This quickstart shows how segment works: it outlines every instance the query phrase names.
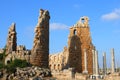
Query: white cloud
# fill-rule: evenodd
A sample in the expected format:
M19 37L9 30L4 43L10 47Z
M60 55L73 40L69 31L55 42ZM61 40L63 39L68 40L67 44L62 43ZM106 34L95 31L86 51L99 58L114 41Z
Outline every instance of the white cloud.
M120 19L120 9L116 9L112 12L107 14L102 15L101 19L102 17L102 20L107 20L108 21L112 20L116 20Z
M51 23L50 25L50 29L53 30L64 30L69 28L70 27L66 25L61 23Z

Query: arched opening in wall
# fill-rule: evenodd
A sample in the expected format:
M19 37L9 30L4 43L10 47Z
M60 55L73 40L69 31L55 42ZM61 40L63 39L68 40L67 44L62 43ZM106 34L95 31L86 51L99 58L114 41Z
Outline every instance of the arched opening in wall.
M60 70L60 64L58 64L58 70Z
M56 70L56 65L54 63L54 70Z
M10 64L10 60L9 61L8 59L7 64Z
M74 35L78 34L77 33L76 28L74 31Z
M51 63L49 66L50 70L51 68Z
M84 17L83 19L82 17L81 22L84 23L85 21Z

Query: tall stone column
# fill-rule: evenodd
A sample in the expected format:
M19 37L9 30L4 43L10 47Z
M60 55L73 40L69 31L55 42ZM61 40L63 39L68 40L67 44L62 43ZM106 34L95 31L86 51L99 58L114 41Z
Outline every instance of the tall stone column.
M118 71L119 66L118 68L118 63L117 61L115 65L116 65L115 69L116 68L115 72L119 72Z
M88 73L87 66L87 52L85 48L84 51L84 67L85 65L83 73L87 74Z
M92 50L93 60L93 73L94 75L96 71L95 70L95 50Z
M95 75L97 76L99 74L98 61L98 51L95 51L95 72L96 70Z
M105 76L107 71L106 60L106 53L104 51L103 56L103 73Z
M114 53L114 49L115 48L111 49L111 61L112 59L111 66L111 73L114 73L115 71L115 64Z

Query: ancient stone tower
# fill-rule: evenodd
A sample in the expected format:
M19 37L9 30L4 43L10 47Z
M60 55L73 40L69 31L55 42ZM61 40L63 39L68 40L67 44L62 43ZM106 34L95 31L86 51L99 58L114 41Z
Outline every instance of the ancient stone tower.
M93 68L92 65L93 67L92 54L92 50L94 47L92 43L91 37L90 34L90 30L88 22L89 18L87 17L82 17L81 16L80 21L76 22L78 23L76 24L72 27L71 26L70 31L68 43L69 59L69 65L70 67L74 67L77 73L78 72L82 73L83 72L85 67L84 60L84 52L86 49L87 53L87 67L88 73L92 73L93 72Z
M12 53L12 51L16 51L16 47L17 45L16 40L17 40L16 35L17 33L16 32L15 25L16 27L15 23L12 23L11 27L9 28L7 40L6 49L6 55L10 53Z
M40 13L40 15L38 19L38 23L35 29L35 35L33 47L31 53L30 63L36 66L45 67L47 68L49 63L48 59L49 61L49 22L50 16L48 11L46 10L42 10L41 8Z

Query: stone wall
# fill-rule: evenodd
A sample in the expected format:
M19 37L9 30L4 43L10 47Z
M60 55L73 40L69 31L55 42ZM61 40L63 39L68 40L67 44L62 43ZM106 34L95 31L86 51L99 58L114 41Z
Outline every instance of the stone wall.
M75 76L74 69L70 68L68 69L66 69L62 71L53 71L52 74L53 77L57 78L57 80L71 80L75 79Z
M59 70L57 71L69 68L75 68L75 71L80 73L84 73L83 72L85 68L84 57L84 52L86 49L87 61L87 67L88 73L92 74L93 72L93 66L92 51L94 48L94 46L93 46L90 34L90 29L88 23L88 17L83 17L79 20L81 21L76 22L78 23L76 24L70 28L70 33L68 39L68 49L66 46L63 51L63 52L57 54L53 54L49 56L49 65L51 70ZM80 20L84 20L84 22L83 22Z
M50 54L49 57L49 66L52 71L60 71L69 67L66 65L68 64L67 60L68 62L68 51L67 53L66 47L64 47L64 51L59 53L54 54Z
M76 73L75 76L75 80L89 80L88 77L89 79L89 75L79 74L81 73Z
M69 63L70 67L75 67L76 71L81 73L83 72L85 67L84 60L84 50L86 50L87 54L87 67L88 73L92 73L93 71L93 62L92 55L92 51L94 48L93 43L92 45L92 40L90 34L90 28L88 22L89 18L87 17L81 17L79 21L74 26L70 28L70 32L68 40L68 44L69 56Z
M5 57L5 63L6 65L10 63L12 61L16 59L27 60L25 61L30 62L30 58L31 52L30 50L26 50L25 46L21 45L19 46L17 46L17 50L15 51L13 51L10 53Z

